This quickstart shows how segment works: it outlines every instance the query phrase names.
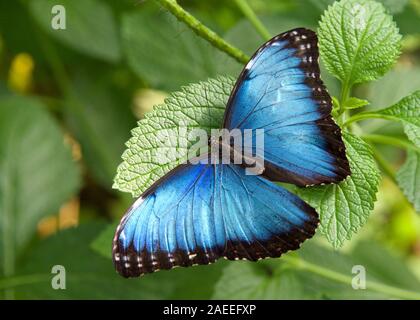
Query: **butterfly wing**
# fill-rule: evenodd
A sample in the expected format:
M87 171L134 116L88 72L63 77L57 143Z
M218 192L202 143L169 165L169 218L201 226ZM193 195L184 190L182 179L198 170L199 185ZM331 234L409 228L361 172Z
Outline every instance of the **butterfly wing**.
M313 208L285 189L258 176L246 175L243 168L233 165L209 165L200 164L180 166L155 184L139 198L123 218L116 232L113 243L113 261L119 273L125 277L133 277L163 269L170 269L176 266L190 266L196 264L210 264L219 258L256 260L267 257L278 257L284 252L298 248L300 243L314 234L318 221L317 215Z
M253 145L254 152L264 155L265 176L274 180L291 183L301 186L342 181L350 171L340 130L331 117L332 101L321 80L318 62L317 34L310 30L299 28L279 35L264 44L254 55L241 73L228 103L224 121L224 129L254 129L253 140L244 142ZM259 150L255 143L256 137L255 129L264 129L264 150Z

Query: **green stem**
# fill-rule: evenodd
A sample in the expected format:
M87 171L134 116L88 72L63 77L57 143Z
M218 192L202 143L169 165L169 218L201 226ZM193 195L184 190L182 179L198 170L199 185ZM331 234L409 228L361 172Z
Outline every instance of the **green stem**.
M346 284L351 286L352 282L352 277L343 274L309 262L289 255L282 257L283 261L290 263L293 267L316 274L325 278L341 283ZM390 296L402 299L407 299L420 300L420 293L402 289L383 284L370 281L367 284L367 288L372 291L385 294Z
M386 160L378 151L375 147L371 146L372 148L373 156L381 169L396 185L397 183L396 176L393 168L392 167Z
M259 19L246 0L234 0L236 4L241 11L244 15L247 18L264 40L269 40L271 37L270 33Z
M345 81L342 85L341 90L339 105L338 113L337 118L338 123L341 124L345 122L347 117L348 113L345 108L345 103L348 99L350 95L351 90L351 86L346 82Z
M376 143L390 145L398 147L405 149L412 150L419 153L420 149L418 147L411 143L394 137L381 135L373 134L365 134L361 136L364 140L365 140Z
M350 95L351 88L347 83L343 83L342 85L340 97L340 104L339 115L340 115L345 112L344 106Z
M394 120L396 119L392 116L382 114L378 113L370 112L361 112L363 113L359 113L349 118L343 125L343 127L349 126L351 123L362 120L367 119L374 119L372 118L389 120Z
M160 4L169 11L180 21L184 23L188 26L199 36L210 42L213 46L226 53L235 59L239 62L243 64L247 63L250 58L240 50L227 42L220 37L213 31L204 25L197 19L192 15L181 7L176 0L155 0Z

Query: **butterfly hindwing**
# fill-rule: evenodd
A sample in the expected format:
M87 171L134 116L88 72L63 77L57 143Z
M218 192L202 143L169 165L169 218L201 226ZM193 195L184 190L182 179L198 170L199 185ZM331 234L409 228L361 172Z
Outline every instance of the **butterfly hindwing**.
M284 252L298 248L300 243L314 234L318 221L317 215L313 208L285 189L259 176L246 175L244 169L235 165L216 165L200 164L198 165L183 165L171 172L142 195L123 218L117 230L113 244L113 260L118 272L125 277L133 277L163 269L168 269L178 266L187 266L212 263L219 258L256 260L267 257L278 257Z
M265 176L273 180L291 183L301 186L342 181L350 172L349 166L345 153L345 149L340 130L331 117L332 101L321 80L318 61L317 35L311 30L300 28L279 35L267 42L256 52L242 72L229 99L223 126L228 129L264 129L264 151L253 148L255 152L264 153ZM256 139L254 130L253 141L254 147Z

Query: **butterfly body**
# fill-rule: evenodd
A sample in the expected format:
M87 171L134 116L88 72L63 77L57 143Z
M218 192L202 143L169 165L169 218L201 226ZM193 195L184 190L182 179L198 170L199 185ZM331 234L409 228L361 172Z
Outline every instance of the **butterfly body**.
M350 172L340 131L331 117L331 99L320 79L318 61L317 39L314 32L300 28L281 34L264 44L253 56L240 75L228 102L223 123L223 129L242 133L251 128L253 134L243 137L243 143L249 145L252 152L247 155L242 148L236 149L229 141L221 142L217 138L210 139L210 149L217 147L216 157L212 157L212 152L199 158L197 162L180 165L153 184L134 204L125 215L117 229L113 243L113 258L117 271L125 277L134 277L162 269L211 263L222 257L232 260L243 259L255 261L267 257L277 257L287 251L297 249L305 239L312 237L318 224L318 217L315 210L298 197L270 180L286 182L301 186L342 181ZM228 162L210 160L222 158L223 149L228 155ZM240 154L241 164L234 164L235 152ZM251 175L246 171L249 167L257 169ZM262 137L263 145L256 143Z

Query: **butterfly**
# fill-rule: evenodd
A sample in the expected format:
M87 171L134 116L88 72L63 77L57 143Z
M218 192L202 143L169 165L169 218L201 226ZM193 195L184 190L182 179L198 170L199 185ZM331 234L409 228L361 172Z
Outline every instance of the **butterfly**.
M312 31L301 27L278 35L261 46L242 70L228 101L222 127L229 130L264 129L264 150L263 169L261 175L247 175L245 167L237 164L186 163L180 165L157 181L138 198L122 219L116 231L113 241L113 261L116 269L123 277L135 277L162 269L170 269L177 266L186 267L199 264L210 264L222 257L232 260L244 259L254 261L269 257L278 257L286 251L298 249L301 243L314 235L319 222L317 212L300 198L273 181L289 183L300 187L341 181L351 174L340 129L331 117L332 102L331 98L321 80L318 59L317 35Z

